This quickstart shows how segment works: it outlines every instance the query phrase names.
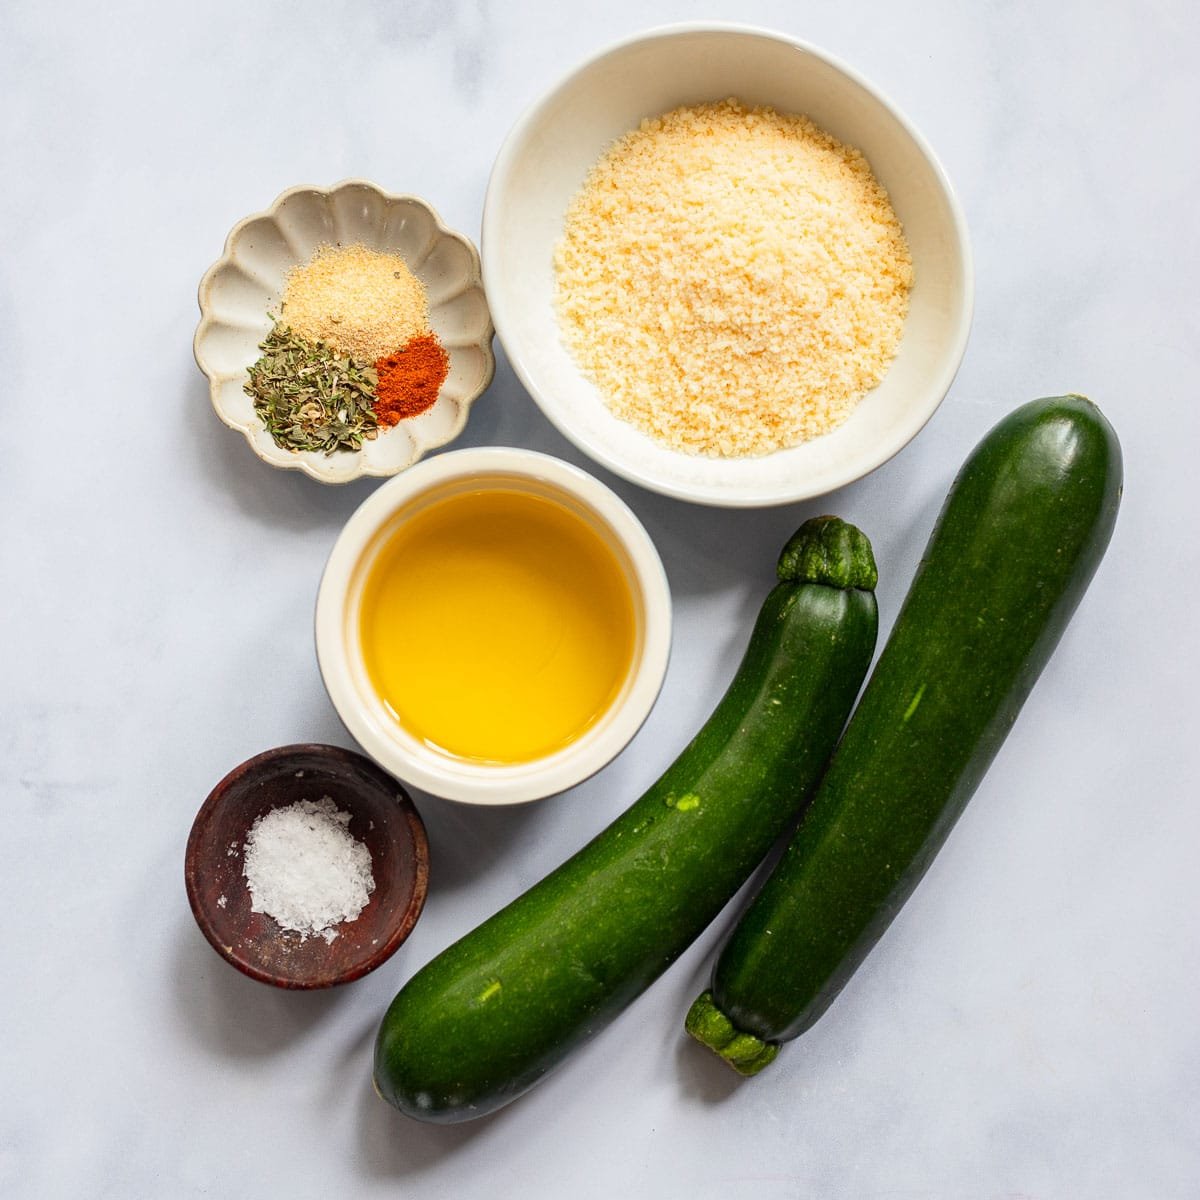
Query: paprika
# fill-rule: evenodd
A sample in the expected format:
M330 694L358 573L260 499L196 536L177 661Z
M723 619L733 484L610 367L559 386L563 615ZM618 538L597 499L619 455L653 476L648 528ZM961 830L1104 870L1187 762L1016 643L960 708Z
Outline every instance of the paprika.
M404 419L415 416L431 407L436 401L449 369L449 356L433 333L424 333L411 338L400 350L379 359L375 364L378 380L374 410L380 426L389 427Z

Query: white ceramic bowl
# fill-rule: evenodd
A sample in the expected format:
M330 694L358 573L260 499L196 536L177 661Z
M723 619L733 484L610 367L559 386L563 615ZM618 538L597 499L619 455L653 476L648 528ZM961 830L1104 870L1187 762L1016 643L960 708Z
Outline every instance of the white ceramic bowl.
M328 188L298 187L282 193L267 211L245 218L229 233L222 257L204 274L197 293L202 316L193 342L196 361L209 380L212 405L224 423L242 432L257 456L274 466L299 470L322 482L341 483L363 476L390 476L458 436L465 425L471 404L488 386L494 374L493 329L481 282L478 252L467 238L448 229L428 204L415 196L390 194L363 180L348 180ZM428 291L431 325L450 357L448 376L433 407L382 432L358 451L339 451L331 455L292 451L278 447L254 411L252 399L244 392L248 369L259 356L258 345L272 328L268 312L277 312L287 271L307 261L321 244L357 244L401 255Z
M899 111L857 72L810 45L782 35L736 25L690 24L649 31L601 52L566 77L518 121L499 153L488 187L483 222L482 249L484 279L498 335L519 377L550 420L583 451L615 472L646 487L688 501L747 508L789 502L825 494L872 471L900 450L926 424L949 388L965 350L973 301L972 267L964 218L935 155ZM902 346L883 381L835 432L761 458L721 459L679 454L610 414L593 385L578 370L561 341L553 303L553 253L569 202L604 149L644 119L682 105L730 98L805 116L866 155L903 225L914 261L915 279Z
M519 449L490 447L448 452L420 464L376 490L350 518L333 547L319 586L315 620L317 655L326 689L347 730L372 758L396 777L444 798L482 805L506 805L526 802L561 792L589 777L616 756L639 729L657 699L668 661L671 637L671 600L665 573L653 543L635 515L610 489L580 469L547 455ZM390 714L371 685L362 656L358 628L364 582L376 554L405 520L431 503L455 493L493 486L554 498L585 519L602 536L624 568L634 600L636 632L633 662L623 687L605 714L573 744L549 756L523 764L497 765L469 762L439 752L405 731Z

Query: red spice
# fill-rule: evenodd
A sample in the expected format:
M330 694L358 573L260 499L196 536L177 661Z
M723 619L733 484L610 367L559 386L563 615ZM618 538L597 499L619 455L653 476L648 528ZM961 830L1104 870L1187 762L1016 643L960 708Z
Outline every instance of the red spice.
M400 350L377 361L375 367L378 377L374 411L381 426L390 427L399 421L419 414L434 404L448 372L449 356L433 333L415 336Z

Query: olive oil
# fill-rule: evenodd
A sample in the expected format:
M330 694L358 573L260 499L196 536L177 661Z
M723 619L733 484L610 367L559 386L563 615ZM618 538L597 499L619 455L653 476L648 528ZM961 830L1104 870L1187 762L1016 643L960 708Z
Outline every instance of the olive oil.
M622 688L633 660L636 639L634 601L626 574L612 549L582 517L553 499L517 490L481 489L451 495L415 513L388 539L368 568L360 608L361 646L369 680L389 712L404 729L430 747L457 758L503 764L523 763L548 755L576 740L603 715Z

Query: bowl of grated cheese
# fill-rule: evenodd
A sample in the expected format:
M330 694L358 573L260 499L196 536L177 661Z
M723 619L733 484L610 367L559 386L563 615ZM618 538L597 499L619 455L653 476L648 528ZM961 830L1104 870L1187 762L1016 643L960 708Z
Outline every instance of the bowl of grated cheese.
M828 493L880 467L918 433L947 394L965 350L973 303L972 267L964 217L934 153L898 109L854 70L811 45L783 35L740 25L701 23L650 30L602 51L573 71L519 119L500 150L488 186L482 228L482 272L496 331L519 378L553 424L584 452L618 474L654 491L711 506L754 507L799 501Z

